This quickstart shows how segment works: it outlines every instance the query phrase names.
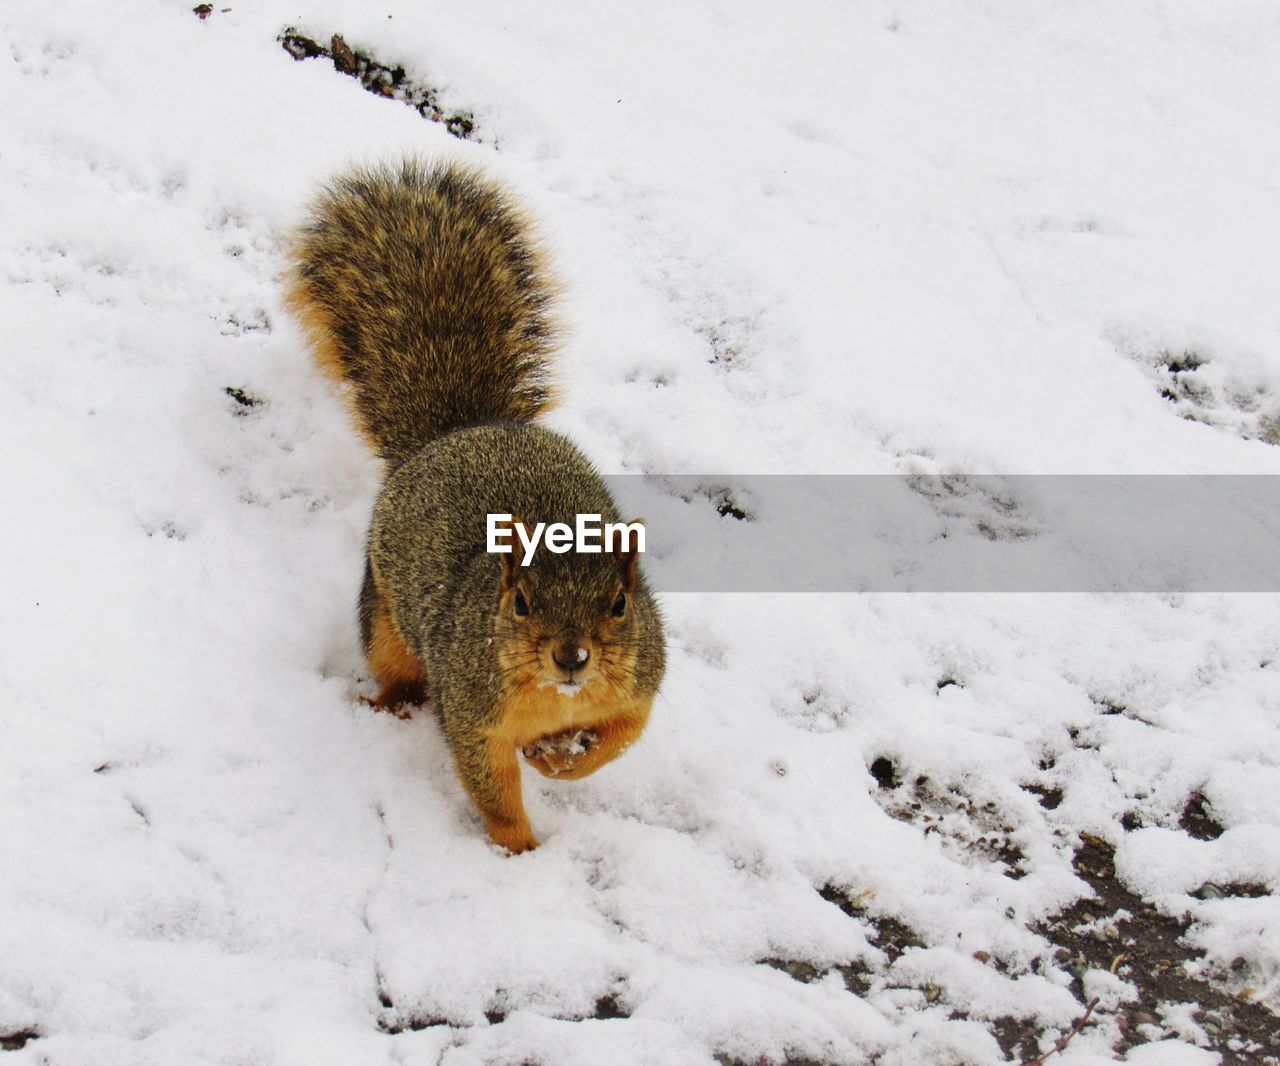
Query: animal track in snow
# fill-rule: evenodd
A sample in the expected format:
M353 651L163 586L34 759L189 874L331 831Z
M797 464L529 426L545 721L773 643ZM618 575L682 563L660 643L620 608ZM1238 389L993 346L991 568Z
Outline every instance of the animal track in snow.
M1210 336L1185 335L1161 339L1119 327L1112 329L1110 339L1122 353L1141 366L1159 395L1170 404L1172 412L1184 419L1208 425L1246 439L1256 439L1272 445L1280 444L1280 402L1275 375L1267 370L1267 361L1259 355Z

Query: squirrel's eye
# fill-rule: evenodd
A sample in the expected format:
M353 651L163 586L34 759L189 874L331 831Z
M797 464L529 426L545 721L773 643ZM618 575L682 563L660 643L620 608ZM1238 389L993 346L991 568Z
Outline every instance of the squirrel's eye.
M527 617L530 613L528 603L522 591L523 590L517 589L514 594L513 605L514 614L519 617Z
M625 591L619 593L612 606L611 612L614 617L622 617L625 613L627 605L627 597Z

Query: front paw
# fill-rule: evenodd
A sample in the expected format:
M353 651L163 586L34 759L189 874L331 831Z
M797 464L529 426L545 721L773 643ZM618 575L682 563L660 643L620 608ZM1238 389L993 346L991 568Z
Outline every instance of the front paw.
M524 747L522 752L527 761L544 776L559 777L569 774L598 742L598 734L591 730L578 729L545 736Z
M527 820L511 824L489 820L487 826L490 837L494 844L504 849L513 856L538 848L539 843L532 833Z

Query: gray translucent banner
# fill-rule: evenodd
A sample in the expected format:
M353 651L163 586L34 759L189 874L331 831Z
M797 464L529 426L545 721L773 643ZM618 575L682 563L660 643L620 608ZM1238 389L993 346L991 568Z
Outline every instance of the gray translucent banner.
M643 516L647 534L644 566L651 585L660 591L755 592L1280 592L1280 476L1044 476L952 475L948 476L624 475L606 478L625 516Z

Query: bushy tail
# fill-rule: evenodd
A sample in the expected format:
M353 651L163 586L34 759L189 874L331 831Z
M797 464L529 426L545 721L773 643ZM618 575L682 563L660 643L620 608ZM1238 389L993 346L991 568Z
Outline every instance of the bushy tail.
M556 331L549 312L554 287L526 218L505 193L477 172L454 164L428 165L411 158L399 164L358 170L332 180L315 202L295 239L285 303L305 328L317 362L328 374L350 385L357 422L378 453L394 468L418 452L427 441L458 428L492 421L531 421L551 403L550 358Z

